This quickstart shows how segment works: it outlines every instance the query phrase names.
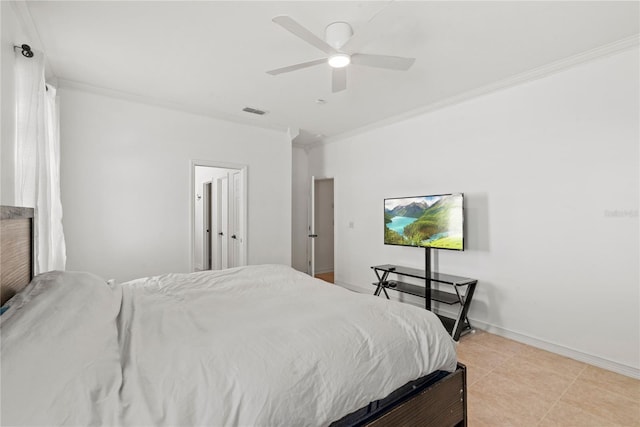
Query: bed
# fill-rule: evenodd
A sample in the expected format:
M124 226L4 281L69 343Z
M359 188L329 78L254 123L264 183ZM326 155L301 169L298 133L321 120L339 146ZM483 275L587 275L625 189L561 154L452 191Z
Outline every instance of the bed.
M433 314L412 306L357 294L312 278L285 266L265 265L187 274L168 274L115 285L87 272L48 272L31 280L32 210L2 207L1 236L2 281L0 294L8 309L0 318L2 350L1 425L114 425L363 426L466 426L466 369L455 361L455 343Z

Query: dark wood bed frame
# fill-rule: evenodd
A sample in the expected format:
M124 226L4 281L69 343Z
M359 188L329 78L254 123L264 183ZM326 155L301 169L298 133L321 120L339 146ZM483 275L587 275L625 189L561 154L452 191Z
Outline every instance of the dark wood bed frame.
M2 305L16 293L26 286L31 280L33 276L33 230L34 208L21 208L5 206L0 206L0 299Z
M433 382L427 381L419 385L409 384L386 398L372 403L353 414L363 411L368 413L358 420L340 425L380 427L416 426L425 427L441 427L448 426L467 427L467 418L466 367L459 363L456 371L438 379ZM33 277L33 231L34 209L28 208L0 206L0 297L3 304L28 284Z
M456 371L448 375L414 395L402 400L394 407L390 408L378 418L364 425L374 427L391 427L406 426L437 427L446 426L467 427L466 367L459 363Z

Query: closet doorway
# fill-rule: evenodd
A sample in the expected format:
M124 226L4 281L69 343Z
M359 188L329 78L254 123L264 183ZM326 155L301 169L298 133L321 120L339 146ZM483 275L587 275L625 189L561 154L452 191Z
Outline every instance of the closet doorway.
M246 265L247 261L247 203L246 166L215 162L193 161L191 167L191 192L192 254L191 259L192 271L215 270Z
M311 183L309 215L309 249L308 274L334 284L334 178L317 178L312 176Z

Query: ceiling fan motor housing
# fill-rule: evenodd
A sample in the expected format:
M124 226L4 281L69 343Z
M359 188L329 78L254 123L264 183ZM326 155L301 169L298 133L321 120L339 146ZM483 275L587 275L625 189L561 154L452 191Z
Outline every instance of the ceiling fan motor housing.
M344 44L350 39L353 34L353 30L349 24L345 22L335 22L328 25L325 30L325 41L332 47L337 50L341 49Z

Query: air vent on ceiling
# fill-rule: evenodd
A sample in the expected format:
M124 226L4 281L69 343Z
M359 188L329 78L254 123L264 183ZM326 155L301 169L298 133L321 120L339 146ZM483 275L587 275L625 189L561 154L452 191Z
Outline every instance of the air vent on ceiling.
M267 112L262 110L249 107L245 107L242 111L258 115L263 115L267 113Z

